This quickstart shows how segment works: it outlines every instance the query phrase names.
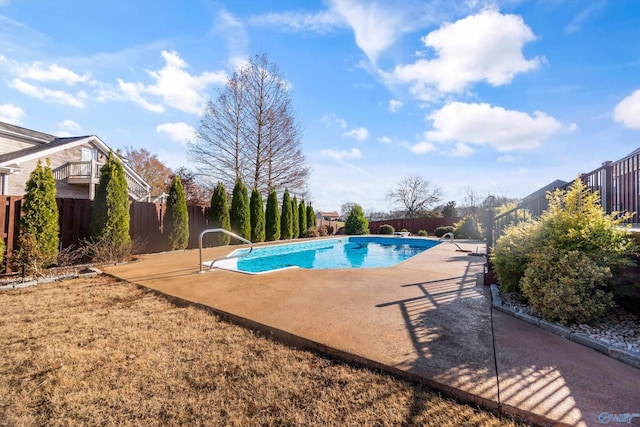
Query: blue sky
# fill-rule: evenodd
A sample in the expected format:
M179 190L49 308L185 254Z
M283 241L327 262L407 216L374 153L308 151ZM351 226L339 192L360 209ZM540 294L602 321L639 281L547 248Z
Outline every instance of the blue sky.
M640 146L640 2L635 0L431 1L376 1L352 0L300 1L112 0L105 2L78 0L0 0L0 120L61 136L95 134L113 148L147 148L170 167L186 166L186 140L192 138L205 102L248 57L265 51L291 85L296 117L304 129L302 146L311 168L310 190L314 208L337 211L344 202L357 202L365 208L386 211L394 207L385 197L400 179L418 174L443 190L443 199L462 202L467 187L481 195L490 193L519 198L558 178L568 180L596 168L605 160L617 160Z

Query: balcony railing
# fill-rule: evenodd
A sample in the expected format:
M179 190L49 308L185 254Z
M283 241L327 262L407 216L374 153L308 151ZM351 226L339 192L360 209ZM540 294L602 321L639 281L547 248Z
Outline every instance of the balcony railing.
M98 184L100 177L100 168L104 165L95 161L78 161L74 162L69 162L53 171L55 180L65 181L70 184ZM141 182L125 170L125 177L130 197L138 201L145 200L149 197L149 188L141 183Z

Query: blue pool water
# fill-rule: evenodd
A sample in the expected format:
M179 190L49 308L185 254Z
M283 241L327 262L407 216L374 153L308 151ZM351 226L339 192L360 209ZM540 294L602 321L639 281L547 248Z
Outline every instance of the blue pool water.
M438 244L438 241L416 238L367 236L353 236L339 238L316 240L307 242L255 247L249 255L243 257L216 262L215 266L249 273L258 273L287 268L296 267L310 269L367 268L389 267L399 263ZM248 248L234 251L231 255L248 252Z

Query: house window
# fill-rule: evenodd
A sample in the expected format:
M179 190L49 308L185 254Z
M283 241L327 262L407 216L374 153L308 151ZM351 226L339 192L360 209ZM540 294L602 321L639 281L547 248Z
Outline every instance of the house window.
M82 156L81 160L84 161L90 161L92 160L97 161L98 159L98 152L95 148L90 148L82 147L82 151L81 156Z

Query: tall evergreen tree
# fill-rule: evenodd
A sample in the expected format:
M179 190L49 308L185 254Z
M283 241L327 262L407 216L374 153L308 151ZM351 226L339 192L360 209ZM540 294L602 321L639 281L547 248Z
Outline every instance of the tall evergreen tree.
M368 221L365 216L363 209L360 205L355 204L352 208L347 217L345 223L345 230L346 234L351 235L358 235L369 234Z
M218 183L212 194L211 203L208 216L209 224L209 228L220 228L231 231L229 208L227 200L227 192L222 182L218 182ZM223 233L218 233L216 243L220 246L228 245L230 242L230 236Z
M293 234L292 218L291 205L291 201L290 196L288 190L285 190L283 197L282 203L281 218L281 239L286 240L291 239Z
M304 199L303 198L300 202L298 210L299 214L299 236L302 237L306 237L306 232L308 228L307 225L307 218L306 207Z
M37 262L37 267L44 267L55 262L58 251L59 241L59 225L58 221L59 215L56 199L56 189L53 174L47 158L47 165L43 167L42 162L38 161L37 166L32 172L26 186L26 190L22 205L22 216L20 220L21 242L25 246L20 249L24 251L23 255L32 263ZM27 244L28 240L32 244Z
M249 199L247 189L241 180L237 180L233 190L231 206L230 212L231 226L233 232L243 238L249 240L251 237L251 229L250 214Z
M129 232L130 217L128 191L124 170L119 160L110 152L107 161L100 169L101 177L95 195L92 212L91 225L91 234L96 241L110 245L113 249L118 251L115 258L126 259L130 255L131 247L131 240Z
M278 205L277 194L275 190L272 190L269 194L267 199L266 212L266 241L277 241L280 237L280 215L278 209Z
M313 208L310 201L306 209L307 221L307 228L316 227L316 216Z
M188 214L186 200L182 184L179 176L175 175L170 188L167 200L165 215L163 221L163 232L166 239L166 245L169 250L181 250L187 248L189 237L189 233Z
M293 232L292 237L293 239L298 238L300 234L299 214L298 207L298 203L297 198L295 195L291 201L292 211Z
M257 187L253 188L250 200L250 210L251 214L250 218L251 226L251 242L261 242L265 241L265 215L262 197Z

